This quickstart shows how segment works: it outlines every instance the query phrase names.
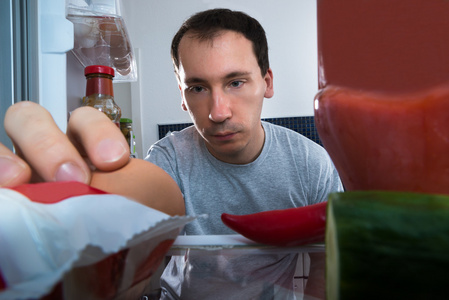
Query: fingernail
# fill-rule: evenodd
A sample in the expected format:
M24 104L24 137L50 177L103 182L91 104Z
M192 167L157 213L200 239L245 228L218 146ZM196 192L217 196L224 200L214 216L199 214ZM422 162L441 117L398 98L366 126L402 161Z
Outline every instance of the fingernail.
M88 178L86 172L85 172L78 166L72 163L68 162L60 166L55 175L55 181L76 181L86 183Z
M0 157L0 186L5 186L19 176L26 168L20 161L14 160L8 157Z
M113 162L117 161L123 157L123 155L127 154L129 151L121 142L111 139L105 139L101 141L100 141L97 148L98 155L100 159L104 162Z

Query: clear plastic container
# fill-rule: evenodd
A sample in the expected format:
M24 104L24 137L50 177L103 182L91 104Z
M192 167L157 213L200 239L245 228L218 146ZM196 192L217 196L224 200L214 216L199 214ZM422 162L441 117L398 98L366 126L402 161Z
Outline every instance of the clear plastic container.
M89 4L85 3L78 3L81 1L70 0L67 6L67 19L71 21L74 25L74 45L72 52L84 67L91 65L103 65L111 67L115 69L116 73L114 80L116 82L137 81L137 75L136 64L132 46L127 32L125 23L116 7L115 0L105 1L89 1Z

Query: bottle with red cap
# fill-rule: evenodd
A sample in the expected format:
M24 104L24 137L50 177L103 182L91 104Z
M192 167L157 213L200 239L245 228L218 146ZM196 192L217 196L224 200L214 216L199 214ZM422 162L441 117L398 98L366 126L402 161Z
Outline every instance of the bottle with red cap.
M104 113L118 126L120 126L121 110L114 100L113 85L114 69L108 66L98 65L92 65L85 68L85 74L87 82L86 85L86 95L83 99L83 105L93 107Z

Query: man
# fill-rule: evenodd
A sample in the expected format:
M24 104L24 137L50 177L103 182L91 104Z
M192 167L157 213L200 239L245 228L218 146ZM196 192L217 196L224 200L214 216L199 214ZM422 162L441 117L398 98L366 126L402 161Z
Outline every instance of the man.
M273 97L273 74L268 61L268 49L264 30L256 20L242 13L218 9L199 13L186 21L175 36L172 45L172 56L182 98L182 108L191 114L194 126L161 140L150 149L147 161L133 160L127 164L125 141L96 111L83 108L72 113L67 133L70 143L55 128L46 112L32 104L19 104L10 108L5 119L5 127L26 163L0 147L0 167L8 169L9 179L2 178L9 186L29 181L32 166L34 180L59 180L76 179L118 194L130 196L148 205L173 214L186 213L190 215L208 214L209 218L200 218L185 227L185 234L225 234L234 233L220 222L220 213L225 212L239 214L309 205L326 200L327 193L342 190L338 175L324 149L292 131L260 121L263 99ZM293 299L293 276L297 255L267 255L244 257L196 257L188 255L172 259L162 277L163 299L239 299L268 298ZM323 262L311 254L312 264L308 288L323 280ZM115 183L125 171L133 174L135 193ZM172 194L161 201L154 200L158 185L151 180L164 177L162 189ZM323 299L324 290L322 285L311 294ZM82 157L87 157L96 169L92 174ZM38 122L39 126L30 126L29 121ZM45 145L37 138L45 135ZM163 175L156 165L165 170ZM322 267L314 267L320 261ZM173 179L179 188L173 186Z
M184 196L187 215L208 214L209 218L199 218L185 227L185 234L229 234L234 233L221 222L220 215L224 212L243 214L308 205L324 201L329 192L342 189L337 173L324 150L319 146L298 134L284 128L261 122L261 112L264 99L273 97L273 74L269 66L267 41L262 26L254 19L245 14L223 9L216 9L199 13L188 19L181 27L172 42L172 57L182 99L182 108L190 113L194 126L163 139L151 147L147 160L163 168L176 181ZM219 299L252 299L257 296L272 298L275 294L280 299L293 299L293 279L297 255L264 255L253 257L197 257L187 255L172 258L162 277L163 299Z

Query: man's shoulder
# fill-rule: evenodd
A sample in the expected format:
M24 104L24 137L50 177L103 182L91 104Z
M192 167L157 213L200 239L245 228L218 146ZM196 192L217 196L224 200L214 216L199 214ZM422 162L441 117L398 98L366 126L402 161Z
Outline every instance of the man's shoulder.
M284 153L288 155L292 155L293 157L300 158L299 161L317 162L323 163L328 160L328 155L326 150L319 144L307 137L291 129L275 124L265 122L266 126L265 129L271 131L270 136L272 148L279 153Z
M266 121L262 121L263 125L264 123L264 128L270 130L272 135L279 139L288 139L288 143L295 142L304 143L308 145L313 145L320 146L320 145L305 136L294 130L283 126L271 123Z
M199 146L198 139L199 141L198 134L194 126L190 126L186 128L179 131L170 132L164 137L152 144L147 153L150 156L160 156L161 154L172 157L182 156L186 156L188 153L197 151Z
M193 138L194 138L198 135L197 131L193 125L191 125L179 131L175 131L167 133L165 137L162 138L154 144L157 145L176 144L183 143L187 141L191 143Z

